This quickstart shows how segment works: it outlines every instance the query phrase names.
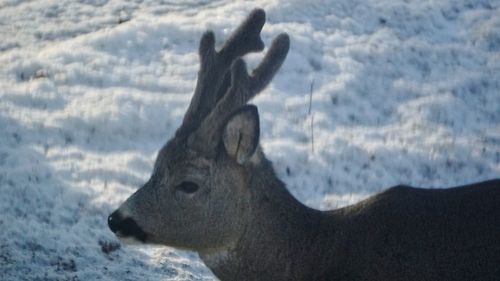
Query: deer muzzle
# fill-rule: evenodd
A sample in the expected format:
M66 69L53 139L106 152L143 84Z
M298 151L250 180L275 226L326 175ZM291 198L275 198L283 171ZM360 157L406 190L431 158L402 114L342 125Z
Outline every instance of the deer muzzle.
M117 210L111 214L108 218L108 225L112 232L113 232L120 238L134 238L144 243L147 239L147 235L138 225L133 219L129 217L125 217Z

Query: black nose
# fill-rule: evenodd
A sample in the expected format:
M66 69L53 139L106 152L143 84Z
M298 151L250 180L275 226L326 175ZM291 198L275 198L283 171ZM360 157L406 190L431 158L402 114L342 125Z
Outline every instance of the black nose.
M108 225L111 230L119 236L126 237L134 237L140 241L145 242L147 238L147 234L142 230L132 218L122 216L118 210L111 214L108 218Z
M116 233L120 228L121 223L122 225L123 218L119 212L118 211L114 211L108 218L108 225L112 232Z

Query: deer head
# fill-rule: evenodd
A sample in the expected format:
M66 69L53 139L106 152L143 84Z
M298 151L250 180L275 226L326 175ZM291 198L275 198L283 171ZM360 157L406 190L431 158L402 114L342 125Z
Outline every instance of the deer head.
M257 8L248 17L234 32L219 51L214 50L215 38L213 32L206 32L201 38L199 47L200 67L195 91L182 123L172 139L159 151L152 175L148 181L108 217L109 228L120 237L130 237L146 243L161 244L198 251L214 248L235 242L243 230L248 217L249 189L248 183L254 168L259 162L262 155L259 148L259 115L256 107L246 103L267 86L282 64L289 50L289 39L287 34L281 34L275 38L262 61L252 73L248 75L245 63L241 57L250 52L260 51L265 47L259 35L265 21L265 12Z

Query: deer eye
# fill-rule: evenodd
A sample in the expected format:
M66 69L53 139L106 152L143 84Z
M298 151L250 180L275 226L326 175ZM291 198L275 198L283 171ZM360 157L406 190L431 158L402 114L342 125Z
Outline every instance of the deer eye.
M199 189L199 187L196 183L189 181L184 181L175 187L176 190L181 191L185 193L191 194L195 192Z

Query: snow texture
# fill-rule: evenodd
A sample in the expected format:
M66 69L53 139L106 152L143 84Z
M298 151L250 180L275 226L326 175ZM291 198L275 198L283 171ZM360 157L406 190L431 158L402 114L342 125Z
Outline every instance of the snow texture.
M269 16L262 35L267 46L280 31L291 34L291 50L285 63L271 85L253 101L259 108L261 119L261 145L281 178L296 197L309 206L327 210L350 204L393 185L406 184L431 188L445 187L500 177L500 0L421 1L357 0L261 0L250 2L190 0L186 1L62 0L25 1L21 0L0 1L0 280L215 280L213 276L195 254L164 247L120 245L106 225L106 216L148 179L157 151L178 127L193 92L198 68L197 46L200 35L207 29L213 29L220 44L254 7L263 7ZM247 57L250 66L255 66L263 54L254 54Z

